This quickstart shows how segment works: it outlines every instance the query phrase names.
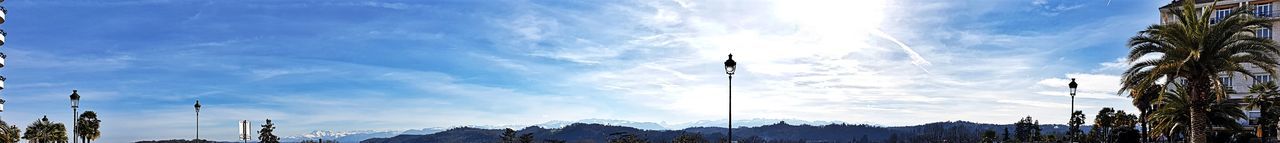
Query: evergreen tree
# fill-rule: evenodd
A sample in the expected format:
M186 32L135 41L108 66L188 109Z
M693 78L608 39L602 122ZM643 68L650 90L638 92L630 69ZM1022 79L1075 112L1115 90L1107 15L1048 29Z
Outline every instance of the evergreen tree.
M620 132L616 133L610 134L610 136L617 136L609 141L609 143L648 143L648 141L640 138L640 137L634 134L626 132Z
M259 137L260 143L279 143L279 137L278 137L272 133L275 128L274 125L270 119L266 119L266 120L265 124L261 125L262 129L257 133L259 133Z
M516 136L516 131L510 128L506 128L503 133L500 137L500 142L503 143L516 143L518 139L517 134Z
M533 143L534 139L533 134L531 133L527 133L522 135L519 137L519 143Z
M672 143L707 143L710 141L705 140L701 134L693 133L683 133L675 138Z
M1034 134L1033 140L1036 141L1041 141L1042 137L1041 131L1042 131L1038 122L1038 120L1035 120L1033 124L1031 126L1031 130L1033 130Z
M1016 141L1034 141L1039 138L1038 131L1038 121L1034 120L1032 117L1028 116L1017 122L1015 125Z

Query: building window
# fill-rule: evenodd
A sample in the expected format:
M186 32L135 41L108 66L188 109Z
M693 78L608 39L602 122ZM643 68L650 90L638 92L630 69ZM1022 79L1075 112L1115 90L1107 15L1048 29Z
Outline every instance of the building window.
M1232 11L1231 9L1224 9L1220 10L1216 10L1214 13L1213 17L1210 21L1211 24L1216 24L1217 22L1222 20L1226 18Z
M1232 89L1233 89L1232 86L1231 78L1229 77L1220 77L1220 81L1224 87L1224 88L1229 90Z
M1256 31L1255 36L1261 38L1268 38L1268 39L1272 37L1272 29L1264 27Z
M1260 17L1269 17L1273 16L1272 11L1272 5L1270 4L1263 4L1259 5L1256 5L1255 8L1255 14Z
M1268 75L1256 75L1254 76L1253 76L1255 83L1264 83L1271 82L1271 77Z

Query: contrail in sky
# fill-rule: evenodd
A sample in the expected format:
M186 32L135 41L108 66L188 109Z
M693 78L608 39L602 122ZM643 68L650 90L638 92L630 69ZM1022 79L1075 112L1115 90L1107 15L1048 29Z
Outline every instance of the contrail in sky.
M911 63L927 73L930 72L924 67L932 64L925 59L916 52L910 47L904 43L882 31L878 29L874 29L870 31L874 35L886 39L895 43L910 56L912 60Z

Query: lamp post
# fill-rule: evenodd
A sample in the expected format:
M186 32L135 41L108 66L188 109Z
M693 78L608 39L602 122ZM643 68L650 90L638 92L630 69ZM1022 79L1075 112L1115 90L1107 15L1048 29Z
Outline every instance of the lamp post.
M1071 119L1074 119L1074 111L1075 113L1074 106L1074 98L1076 94L1078 85L1075 81L1075 78L1071 78L1071 82L1068 85L1070 90L1069 92L1071 99L1071 111L1069 115L1071 116ZM1072 142L1074 142L1075 137L1074 132L1075 131L1068 131L1070 132L1069 134Z
M0 112L3 112L4 108L4 106L5 100L1 99L0 100ZM2 120L1 118L0 120Z
M73 92L70 96L71 104L71 108L73 109L73 113L72 115L73 117L70 124L74 125L73 126L72 129L72 136L73 134L72 141L77 143L78 137L76 133L75 135L76 127L79 125L75 123L75 122L78 115L78 104L80 99L80 95L78 95L78 91L77 90L73 90Z
M195 140L199 140L199 113L201 106L198 99L197 99L194 105L194 106L196 113L196 135Z
M727 76L728 74L729 94L729 108L728 131L728 138L730 142L733 142L732 129L733 128L732 123L732 78L736 70L736 62L732 59L733 55L729 53L729 59L724 62L725 69Z

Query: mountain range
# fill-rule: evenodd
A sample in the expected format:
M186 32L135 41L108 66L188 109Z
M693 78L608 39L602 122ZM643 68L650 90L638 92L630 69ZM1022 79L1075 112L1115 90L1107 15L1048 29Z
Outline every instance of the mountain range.
M423 135L436 133L446 130L447 128L434 127L429 128L402 130L378 131L371 130L349 131L336 131L318 130L300 135L282 137L280 141L289 142L299 142L305 140L335 140L341 142L357 142L372 138L386 138L401 135ZM542 128L563 128L569 125L578 123L608 125L628 127L645 130L676 130L694 127L722 127L727 126L727 120L703 120L683 123L649 122L644 122L610 119L582 119L584 120L570 121L556 120L527 126L536 126ZM735 120L733 125L741 127L757 127L782 122L799 125L814 125L845 124L845 122L837 121L815 121L792 119L767 119L755 118L757 119ZM467 126L465 127L480 129L503 129L507 128L518 129L528 127L523 125L485 125L483 126Z
M980 141L979 134L985 131L994 131L998 133L1015 127L1010 124L1001 125L958 121L939 122L912 126L886 127L877 125L857 124L795 125L782 120L772 124L752 127L748 126L734 129L735 136L740 140L804 142L856 142L860 141L885 142L974 142ZM658 142L669 142L679 136L684 135L689 135L709 141L714 141L724 137L727 129L720 127L692 127L676 130L651 130L625 126L590 123L572 123L560 128L545 128L541 126L531 126L515 131L516 135L529 134L537 141L594 142L603 142L630 134L647 141ZM383 138L374 138L362 141L362 143L476 142L498 142L500 137L505 131L501 129L488 129L469 127L459 127L432 134L422 135L401 135ZM1043 134L1064 134L1067 130L1067 125L1040 125ZM1087 132L1089 127L1081 127Z

